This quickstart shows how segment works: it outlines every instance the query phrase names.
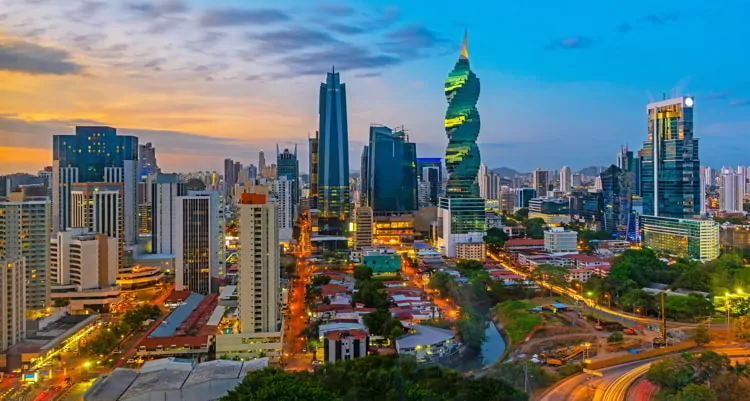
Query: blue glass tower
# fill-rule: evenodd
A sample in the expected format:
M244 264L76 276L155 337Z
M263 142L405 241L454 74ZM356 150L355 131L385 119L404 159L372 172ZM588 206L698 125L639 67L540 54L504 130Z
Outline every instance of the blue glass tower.
M292 201L295 208L297 208L299 203L299 164L297 156L297 147L295 144L294 153L290 153L289 149L284 149L284 153L280 153L278 145L277 146L277 161L276 166L278 178L284 177L292 183Z
M53 140L53 214L52 219L54 232L66 230L70 225L70 187L73 182L115 182L123 184L124 209L123 214L125 243L134 243L137 235L136 224L136 184L138 180L139 149L137 136L118 135L115 128L103 126L78 126L74 135L54 135Z
M408 212L417 210L416 144L409 142L407 134L402 130L394 131L384 126L371 126L368 150L367 187L368 204L374 212Z
M350 212L349 175L348 130L345 84L341 83L339 75L335 70L327 74L326 82L320 85L319 109L318 168L318 195L319 225L321 234L336 235L341 235L346 233Z

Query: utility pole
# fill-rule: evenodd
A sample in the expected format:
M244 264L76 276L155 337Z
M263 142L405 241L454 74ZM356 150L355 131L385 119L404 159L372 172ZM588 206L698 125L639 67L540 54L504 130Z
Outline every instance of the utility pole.
M660 311L662 319L661 320L661 326L660 330L662 338L665 342L666 345L667 333L666 320L665 301L665 297L664 292L663 290L660 294L660 302L661 304Z
M525 363L524 366L524 392L527 394L529 394L528 375L528 363Z

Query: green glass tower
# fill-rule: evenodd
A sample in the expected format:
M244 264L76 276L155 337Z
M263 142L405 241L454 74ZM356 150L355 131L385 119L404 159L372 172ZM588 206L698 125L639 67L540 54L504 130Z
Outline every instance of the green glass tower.
M480 163L480 153L476 143L480 129L480 119L476 106L480 92L480 81L470 69L468 55L468 37L465 33L460 52L460 56L453 69L445 80L444 89L448 105L445 117L444 124L449 141L445 156L446 165L449 175L446 191L449 198L474 198L479 197L479 190L476 179Z

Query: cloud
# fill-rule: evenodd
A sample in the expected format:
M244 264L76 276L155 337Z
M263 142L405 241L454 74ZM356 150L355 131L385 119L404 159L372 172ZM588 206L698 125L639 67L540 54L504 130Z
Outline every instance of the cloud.
M412 25L414 26L405 27L389 33L386 36L387 41L381 44L381 48L386 52L396 54L405 57L412 57L420 55L420 51L426 49L431 49L446 44L446 40L442 38L435 32L421 25Z
M617 31L622 33L626 33L632 30L633 28L631 24L627 23L623 23L617 26Z
M736 100L732 100L728 102L728 105L731 107L742 107L750 105L750 101L749 101L746 99L740 99Z
M338 33L348 35L352 35L359 34L367 32L365 28L361 26L353 25L338 23L331 23L326 26L328 29Z
M280 75L285 76L316 75L330 69L332 64L340 71L351 70L370 70L383 68L400 64L403 60L400 58L389 55L375 53L364 47L344 44L335 47L314 52L288 56L281 59L281 62L286 65L291 73Z
M549 43L545 48L545 50L566 49L583 49L590 48L594 41L590 38L582 36L576 36L560 40L556 40Z
M679 19L679 12L671 12L661 15L651 14L644 17L644 20L650 23L657 25L662 25L667 22L673 22Z
M291 18L288 14L279 10L271 9L253 9L255 10L232 8L225 8L223 9L210 9L205 11L199 19L199 25L206 27L223 27L247 25L269 25L290 20Z
M383 74L380 73L372 72L368 73L364 73L356 74L355 77L358 78L368 78L379 77Z
M729 96L729 92L727 91L723 91L719 92L716 92L707 94L706 97L707 100L721 100L725 99Z
M342 43L325 32L317 31L301 27L257 34L248 34L248 38L259 42L262 53L285 53L291 51L302 50L309 48L340 44Z
M340 17L354 15L354 9L350 6L345 4L331 3L326 3L316 6L316 11L322 14L329 16L335 16Z
M168 15L187 12L189 8L186 3L180 0L156 0L152 2L129 2L125 4L126 9L130 10L149 18L157 18Z
M0 70L5 71L21 72L34 75L41 74L63 75L74 74L79 74L82 70L82 65L70 60L71 56L67 51L39 45L19 40L6 40L0 39Z

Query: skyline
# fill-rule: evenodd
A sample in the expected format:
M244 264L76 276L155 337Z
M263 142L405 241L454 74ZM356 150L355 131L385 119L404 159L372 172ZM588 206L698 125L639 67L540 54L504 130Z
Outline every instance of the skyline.
M153 142L163 171L220 170L224 157L255 164L259 149L300 147L300 164L307 166L307 138L317 127L316 90L333 64L349 88L349 152L358 155L366 142L370 123L404 124L417 148L417 157L442 157L447 142L442 125L445 106L440 83L455 59L462 32L467 27L472 37L472 69L483 78L483 94L476 108L484 111L479 147L490 168L505 166L523 171L571 166L574 171L593 165L610 165L621 144L638 151L647 135L646 103L675 95L696 96L695 135L700 140L702 164L714 166L742 164L749 148L741 139L750 132L750 84L741 72L750 67L750 58L739 53L730 63L717 62L722 55L734 54L748 28L742 24L741 9L750 9L746 0L714 6L695 1L668 2L657 9L635 1L625 11L613 5L557 4L532 12L528 6L511 4L483 5L464 20L438 18L449 2L438 2L427 10L420 2L396 5L378 1L322 4L300 8L292 1L257 1L250 8L237 1L124 1L108 4L91 1L68 2L10 0L7 13L0 13L5 28L0 33L0 154L0 173L34 172L52 163L52 135L74 133L73 125L104 124L117 128L119 134L138 136L141 143ZM676 37L663 49L652 39ZM591 144L573 156L580 143ZM557 16L562 12L572 14L563 21ZM349 165L357 171L357 157Z

